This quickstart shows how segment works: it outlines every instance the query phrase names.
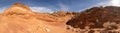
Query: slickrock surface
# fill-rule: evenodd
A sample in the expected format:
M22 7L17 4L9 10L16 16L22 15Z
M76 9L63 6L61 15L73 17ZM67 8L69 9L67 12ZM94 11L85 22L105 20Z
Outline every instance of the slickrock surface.
M17 2L14 4L3 12L4 13L0 14L0 33L118 33L118 32L120 33L120 7L111 6L101 7L94 7L90 9L88 9L82 12L68 12L60 11L52 13L40 13L34 12L28 7L30 6L27 6L18 2Z
M61 17L57 17L50 14L46 14L33 12L32 11L29 7L23 4L21 4L17 2L18 3L13 4L10 8L6 9L1 15L0 13L0 33L75 33L75 32L67 30L66 27L66 23L65 25L66 21L67 21L73 17L65 16Z

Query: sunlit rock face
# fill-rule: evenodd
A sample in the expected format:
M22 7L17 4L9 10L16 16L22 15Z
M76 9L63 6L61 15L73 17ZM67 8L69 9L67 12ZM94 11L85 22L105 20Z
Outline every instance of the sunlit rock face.
M20 14L18 15L22 14L20 15L27 14L33 14L31 9L27 6L18 2L16 2L16 3L12 5L12 6L5 10L3 14L5 15L9 15Z
M78 28L85 29L86 27L91 29L100 28L105 28L107 26L106 23L110 24L108 26L112 24L114 24L118 27L120 23L120 7L111 6L107 6L105 7L94 7L90 9L88 9L82 12L77 16L67 22L66 24L71 25L73 27Z
M67 21L73 17L72 14L73 16L73 14L65 12L61 13L63 12L53 13L42 13L32 12L32 10L27 6L23 4L17 2L14 4L3 12L4 13L0 14L0 33L75 33L75 32L67 30L66 27L66 23L65 25L66 21Z

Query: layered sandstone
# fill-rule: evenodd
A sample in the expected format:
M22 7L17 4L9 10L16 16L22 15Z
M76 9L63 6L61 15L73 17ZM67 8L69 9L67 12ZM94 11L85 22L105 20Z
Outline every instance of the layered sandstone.
M17 3L14 4L3 12L4 13L0 14L0 19L1 17L0 22L0 33L76 33L71 31L66 30L66 23L65 25L66 22L65 21L69 20L65 18L67 17L62 18L54 16L50 14L38 13L34 12L27 6L23 4L17 2Z

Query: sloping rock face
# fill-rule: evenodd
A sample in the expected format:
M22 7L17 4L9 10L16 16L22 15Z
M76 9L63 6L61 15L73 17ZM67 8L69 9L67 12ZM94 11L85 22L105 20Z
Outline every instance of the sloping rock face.
M27 6L23 4L21 4L18 2L17 2L14 4L6 10L5 10L3 14L7 16L8 15L12 15L17 14L21 15L28 14L33 14L32 10Z
M120 7L110 6L106 6L108 7L94 7L90 9L88 9L80 13L79 15L72 19L67 22L66 24L73 26L72 27L84 29L87 28L93 29L98 28L103 28L107 26L108 25L110 25L115 24L117 27L117 29L120 23ZM112 29L113 29L113 28L112 27Z
M67 30L66 29L66 23L65 25L66 21L67 21L72 17L64 17L66 16L61 17L57 17L50 14L46 14L33 12L32 11L29 7L23 4L16 2L18 3L13 4L10 8L6 9L1 15L0 13L0 33L75 33L75 32Z

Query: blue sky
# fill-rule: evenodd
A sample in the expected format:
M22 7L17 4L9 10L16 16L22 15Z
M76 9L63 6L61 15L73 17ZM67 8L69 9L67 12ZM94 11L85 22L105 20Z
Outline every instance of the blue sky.
M111 5L115 6L113 5L117 6L115 5L120 6L117 4L120 4L120 1L119 0L115 0L119 3L114 2L116 1L114 0L0 0L0 12L4 12L2 11L4 10L12 5L16 2L20 2L21 3L29 6L33 11L38 12L52 12L60 10L70 11L75 12L79 12L86 9L93 7L100 6L111 6Z

